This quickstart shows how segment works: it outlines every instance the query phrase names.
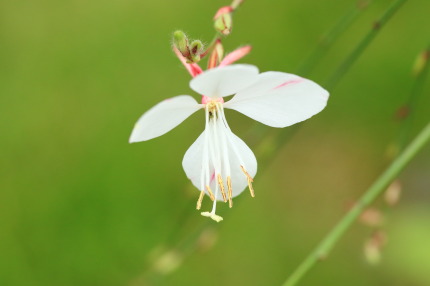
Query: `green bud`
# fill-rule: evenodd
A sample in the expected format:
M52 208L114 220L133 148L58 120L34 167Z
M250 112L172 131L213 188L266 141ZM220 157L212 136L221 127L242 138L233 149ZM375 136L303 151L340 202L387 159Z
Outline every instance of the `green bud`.
M190 45L190 51L192 55L201 54L203 51L204 47L203 43L199 40L194 40Z
M419 55L416 59L413 66L413 73L415 76L419 76L423 71L428 64L428 63L430 56L430 50L428 50L419 54Z
M231 13L221 14L218 18L215 19L214 26L215 30L216 30L222 34L224 35L228 35L231 33L232 25L232 17Z
M178 30L173 33L173 41L174 45L181 53L184 57L188 58L190 54L189 48L188 45L188 39L186 35L183 31Z
M189 48L190 52L190 62L192 62L196 63L200 61L202 52L203 52L204 47L203 43L199 40L195 40L190 44Z

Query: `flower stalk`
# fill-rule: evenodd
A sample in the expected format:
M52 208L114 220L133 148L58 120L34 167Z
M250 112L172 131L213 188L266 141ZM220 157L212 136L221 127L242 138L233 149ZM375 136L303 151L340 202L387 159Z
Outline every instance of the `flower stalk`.
M378 196L384 192L391 182L395 180L400 173L417 154L430 141L430 121L425 127L407 147L390 165L386 170L370 187L363 195L349 212L348 212L311 253L298 267L289 277L282 286L295 286L301 279L318 261L327 256L338 241L342 236L351 226L364 209L372 203Z

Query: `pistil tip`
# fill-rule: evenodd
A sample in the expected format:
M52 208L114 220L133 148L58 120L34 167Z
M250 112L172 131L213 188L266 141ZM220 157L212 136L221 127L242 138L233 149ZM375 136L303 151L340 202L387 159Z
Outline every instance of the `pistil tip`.
M202 212L201 215L207 217L209 217L215 221L218 222L222 221L223 219L222 217L210 212Z

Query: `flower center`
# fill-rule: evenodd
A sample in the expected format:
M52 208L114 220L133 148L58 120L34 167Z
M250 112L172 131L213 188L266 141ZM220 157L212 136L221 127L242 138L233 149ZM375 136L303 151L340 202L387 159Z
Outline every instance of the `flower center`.
M221 97L214 98L206 96L203 95L202 98L202 104L206 104L205 105L212 102L217 102L224 103L224 99Z

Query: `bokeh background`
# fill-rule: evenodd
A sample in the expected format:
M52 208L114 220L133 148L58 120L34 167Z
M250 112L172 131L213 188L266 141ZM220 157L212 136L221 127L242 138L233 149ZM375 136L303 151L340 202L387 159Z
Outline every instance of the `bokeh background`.
M232 129L254 149L261 164L255 180L256 198L252 199L247 192L237 198L233 210L224 205L218 209L225 221L218 224L203 217L194 208L199 193L189 185L181 165L182 156L203 129L203 113L196 114L166 135L147 142L130 145L127 140L134 124L143 112L165 98L181 94L197 95L187 87L190 77L171 51L171 33L181 28L192 38L208 42L213 38L212 17L218 8L229 3L223 0L198 1L90 0L0 1L0 285L51 286L222 285L280 285L294 269L390 162L400 138L410 140L430 118L430 81L416 101L413 119L407 126L407 137L401 135L405 122L399 119L398 109L408 100L416 80L412 75L412 67L418 55L428 47L430 26L430 0L410 0L405 3L332 90L328 106L323 112L293 129L272 130L232 111L226 113ZM375 205L385 217L381 226L371 227L358 223L345 235L328 258L307 275L300 285L430 286L430 148L426 147L401 174L402 196L398 205L388 208L381 199ZM356 0L310 1L248 0L234 16L234 31L224 42L227 52L243 44L253 45L253 52L241 62L257 65L262 71L273 70L295 73L326 32L357 4ZM332 73L361 40L393 0L374 0L306 76L323 85ZM376 229L383 231L387 238L379 263L369 263L362 247ZM291 134L274 156L266 156L260 142L280 133ZM210 203L206 198L202 209L210 209Z

